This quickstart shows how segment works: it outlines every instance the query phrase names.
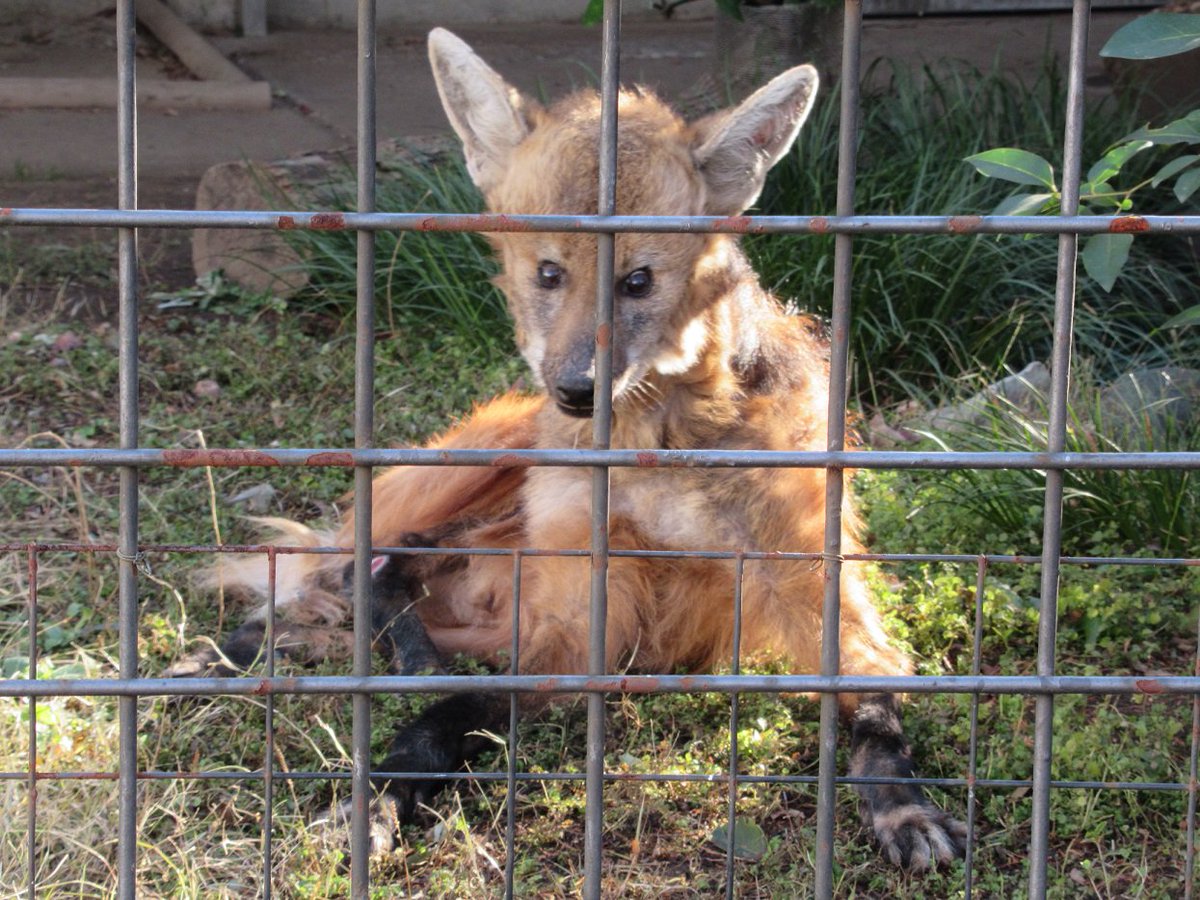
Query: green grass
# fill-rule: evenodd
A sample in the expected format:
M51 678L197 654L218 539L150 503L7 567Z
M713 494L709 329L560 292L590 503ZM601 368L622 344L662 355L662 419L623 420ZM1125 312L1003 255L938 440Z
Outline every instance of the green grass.
M1200 531L1200 496L1194 472L1183 469L1075 469L1064 471L1063 554L1068 555L1104 555L1104 550L1171 557L1195 555ZM960 552L1040 553L1046 471L1035 469L968 470L914 473L904 482L910 491L910 510L932 545L960 547ZM1100 389L1084 366L1078 367L1066 422L1065 451L1074 453L1119 452L1197 452L1200 448L1200 420L1159 398L1147 396L1137 418ZM998 397L979 409L978 419L940 431L931 431L912 449L970 451L1044 452L1048 445L1048 413L1045 397L1035 394L1029 404L1018 405ZM939 514L960 515L969 512L965 530L949 533L932 525Z
M938 390L965 372L995 372L1049 357L1058 240L1053 236L868 235L855 238L851 330L853 394L873 407L899 401L918 391ZM1063 87L1050 69L1027 86L1000 74L952 70L889 73L888 86L864 97L855 207L859 213L956 215L988 213L1012 188L978 175L963 158L995 146L1019 146L1056 160L1063 133ZM1131 258L1110 295L1084 276L1078 286L1075 346L1105 374L1114 377L1136 363L1148 365L1200 355L1200 329L1156 330L1170 317L1193 305L1200 268L1186 238L1147 235L1134 242ZM499 293L486 282L496 271L483 239L471 234L379 233L375 292L391 329L422 321L460 333L487 353L509 353L512 345ZM835 91L821 99L792 151L772 172L756 211L765 214L833 214L835 205L839 103ZM833 237L817 235L746 237L745 245L765 284L789 303L827 315L832 295ZM483 205L458 156L433 165L401 164L380 175L378 207L392 211L477 212ZM355 306L355 236L334 232L292 231L285 235L308 262L312 285L301 301L349 317ZM1131 111L1109 101L1088 111L1084 160L1097 158L1104 148L1141 124ZM353 207L349 175L287 200L294 205ZM1170 212L1179 208L1170 190L1139 193L1139 209ZM1146 153L1132 162L1126 175L1132 181L1166 157Z
M209 446L257 446L286 435L294 447L344 443L350 427L352 344L332 319L264 311L227 299L202 310L165 310L142 321L143 437L148 446L197 446L200 427ZM147 781L139 794L140 895L156 897L246 897L261 886L262 783L259 778ZM1067 566L1063 570L1058 666L1066 674L1191 672L1200 570ZM1065 790L1054 793L1051 874L1053 896L1076 896L1084 885L1111 896L1177 897L1185 796L1177 792ZM717 784L618 783L607 788L605 890L613 896L707 896L723 887L724 856L710 839L726 818L726 786ZM115 444L115 361L109 328L73 326L82 342L66 352L54 348L63 323L5 320L0 356L9 398L0 425L15 443L58 445L51 431L74 445ZM504 856L504 786L463 782L450 788L417 823L405 827L399 850L375 864L376 896L475 896L496 892ZM1057 700L1055 778L1172 781L1185 778L1191 713L1187 699L1148 697ZM414 331L388 335L379 343L379 432L382 441L414 442L521 375L512 362L477 363L475 346L456 335ZM227 542L253 538L231 496L265 480L277 488L269 511L303 518L326 517L349 481L346 473L216 470L211 495L204 470L147 470L142 477L142 526L145 542L211 543L213 510ZM116 574L112 558L50 552L39 559L40 675L107 677L116 671ZM716 695L612 698L606 756L612 771L720 774L728 755L728 700ZM870 547L888 552L1036 551L1034 528L1003 533L916 472L862 474ZM254 772L262 765L264 709L260 698L139 702L139 767L166 771ZM111 781L43 781L39 787L38 870L44 897L102 897L113 891L115 787ZM891 565L875 575L877 593L897 639L911 647L926 674L969 672L975 577L974 565ZM114 540L117 479L108 471L57 470L8 472L0 506L6 541ZM811 890L816 798L810 785L744 785L737 814L763 828L765 856L737 866L739 897L793 896ZM274 807L274 889L279 896L321 898L348 892L342 836L305 823L345 791L345 781L279 780ZM572 896L580 887L583 795L578 784L554 781L522 785L517 806L517 883L521 896ZM140 590L139 639L142 672L155 675L198 640L228 629L244 612L232 597L224 606L190 586L202 558L157 554ZM816 706L803 698L745 695L737 741L744 774L815 774L817 757ZM61 698L37 703L40 771L115 771L117 736L114 700ZM1038 567L991 566L984 596L983 671L1026 675L1036 656ZM279 697L276 709L276 769L348 772L349 701L340 697ZM836 867L839 897L954 896L961 888L962 866L924 879L908 878L879 863L847 789L839 797ZM1030 797L1020 789L979 790L976 880L982 897L1023 893ZM923 774L962 778L968 747L969 698L915 697L906 716ZM1024 697L980 698L979 774L992 779L1029 778L1033 703ZM586 724L581 704L568 704L521 726L519 765L525 771L582 771ZM26 559L19 552L0 559L0 665L6 678L27 672ZM3 894L19 891L26 870L24 783L10 780L0 794ZM0 771L21 772L27 764L28 701L0 701ZM394 722L412 715L429 698L386 697L373 704L374 748L385 747ZM965 812L965 791L935 792L954 812ZM193 388L202 377L218 382L217 396L196 397ZM500 747L477 762L479 770L503 769ZM1088 545L1094 552L1121 548L1109 535Z
M501 294L489 281L499 271L483 237L474 233L376 232L375 294L384 320L392 331L417 325L452 331L476 346L480 352L507 354L512 348L511 330ZM376 205L382 210L413 212L455 212L478 211L483 203L468 175L462 157L456 155L442 159L435 165L401 163L379 174ZM284 235L304 260L309 283L300 300L307 309L318 308L343 316L352 315L355 306L357 245L354 233L297 230ZM307 192L293 193L284 199L300 208L313 207L352 209L354 204L353 176L348 172Z
M899 400L970 371L994 372L1050 357L1057 237L870 235L854 239L851 346L855 392L866 404L879 405ZM1020 146L1057 161L1063 132L1062 87L1051 72L1026 87L1002 75L941 69L922 73L894 72L890 87L864 99L855 207L860 214L987 214L1012 188L981 177L962 159L995 146ZM1075 330L1076 351L1097 361L1109 375L1118 375L1135 360L1157 361L1197 354L1195 330L1149 336L1168 318L1194 303L1194 285L1200 273L1185 239L1136 240L1130 261L1110 295L1084 276L1079 281ZM801 132L797 149L776 167L758 207L763 214L831 214L836 207L837 102L826 96ZM832 295L833 238L798 235L748 237L746 247L768 286L803 306L827 313ZM1110 101L1088 112L1083 155L1086 161L1141 123ZM1169 191L1141 198L1142 209L1178 209Z

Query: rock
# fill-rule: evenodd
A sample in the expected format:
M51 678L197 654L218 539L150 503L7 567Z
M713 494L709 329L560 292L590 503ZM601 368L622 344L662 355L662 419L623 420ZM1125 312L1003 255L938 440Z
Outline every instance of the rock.
M221 391L220 385L214 380L210 379L201 379L195 383L192 391L195 396L199 398L214 398L220 395Z
M1132 370L1105 387L1100 393L1098 402L1101 429L1120 445L1134 437L1152 447L1161 445L1164 439L1183 428L1196 424L1200 418L1200 370L1174 366L1162 368Z
M222 269L228 279L252 291L270 291L283 296L292 294L308 282L300 257L277 232L258 229L196 229L193 233L192 253L194 268L199 278ZM291 209L296 202L292 197L296 184L330 178L330 168L322 157L305 157L276 163L230 162L211 167L201 178L196 197L196 210L240 210Z
M1051 378L1049 367L1039 361L1034 361L1019 372L990 385L964 402L936 410L929 414L926 420L929 428L934 431L951 432L961 428L982 425L990 419L989 410L995 409L997 399L1031 414L1041 406L1050 388Z
M253 513L264 513L270 509L277 493L276 489L270 483L262 483L243 490L227 499L232 504L244 504L247 511Z
M52 345L54 349L60 352L68 352L79 347L83 344L83 340L73 331L66 331L58 335Z
M353 150L339 150L271 162L228 162L211 167L200 179L195 202L196 210L290 210L319 207L333 208L356 196ZM307 284L308 278L301 256L275 231L259 229L197 229L193 231L192 257L198 278L222 269L227 279L251 291L269 291L281 296L289 296ZM394 166L430 163L444 157L455 145L448 136L431 138L406 140L404 144L385 142L378 149L378 169L383 172Z

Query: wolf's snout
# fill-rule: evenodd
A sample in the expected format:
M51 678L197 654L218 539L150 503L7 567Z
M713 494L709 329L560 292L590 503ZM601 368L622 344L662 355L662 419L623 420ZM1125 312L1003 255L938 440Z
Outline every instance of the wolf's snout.
M588 376L579 375L560 379L554 384L554 395L557 405L564 413L579 417L586 417L592 415L594 403L594 380Z

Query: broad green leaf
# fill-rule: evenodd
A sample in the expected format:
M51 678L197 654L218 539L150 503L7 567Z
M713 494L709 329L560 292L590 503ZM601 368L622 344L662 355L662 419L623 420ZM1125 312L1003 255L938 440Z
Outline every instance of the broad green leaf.
M1122 143L1132 141L1147 140L1158 145L1167 145L1181 143L1200 143L1200 109L1190 112L1181 118L1159 128L1141 128L1122 139Z
M1200 169L1195 169L1180 176L1175 185L1174 192L1177 198L1181 203L1186 202L1189 198L1200 186Z
M1110 150L1090 168L1086 176L1087 182L1103 182L1108 181L1119 173L1120 169L1128 160L1141 151L1153 146L1152 142L1145 140L1120 144Z
M733 825L732 847L735 858L755 861L762 858L767 849L767 838L760 826L752 820L744 818L735 818ZM710 840L723 850L729 851L731 843L729 825L721 825L714 830Z
M1057 195L1050 193L1037 193L1035 194L1020 194L1009 197L1003 201L992 211L991 215L1020 215L1039 214L1046 211L1047 201L1053 201Z
M1106 292L1111 291L1117 277L1127 260L1134 235L1126 234L1097 234L1088 238L1085 242L1081 258L1088 275L1098 282Z
M1115 32L1100 51L1100 56L1130 59L1153 59L1179 54L1200 47L1200 14L1160 13L1138 17Z
M1055 191L1053 170L1049 162L1036 154L1016 148L997 148L967 157L964 161L974 166L981 174L1017 183L1045 187Z
M1200 159L1200 155L1191 154L1179 157L1169 162L1160 169L1151 180L1151 186L1156 187L1171 177L1189 166L1193 163Z
M1200 304L1185 310L1164 323L1160 328L1173 328L1196 325L1200 325Z

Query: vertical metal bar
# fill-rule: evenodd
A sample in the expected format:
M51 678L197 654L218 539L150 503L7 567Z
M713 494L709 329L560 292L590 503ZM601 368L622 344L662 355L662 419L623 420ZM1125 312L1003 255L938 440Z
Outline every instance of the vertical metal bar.
M119 353L119 442L122 450L138 447L138 371L137 232L133 228L118 229ZM137 655L138 472L135 467L122 467L119 472L118 580L119 594L119 673L122 678L136 678L138 663ZM116 8L118 104L118 206L120 210L137 208L136 106L135 58L136 46L134 0L118 0ZM137 697L129 696L118 699L119 742L117 895L123 900L133 900L136 894L137 730Z
M1049 406L1048 451L1061 452L1065 448L1078 234L1061 234L1059 240ZM1029 892L1030 898L1042 898L1046 895L1049 848L1049 825L1051 800L1053 695L1043 694L1035 697L1035 716ZM1062 173L1061 214L1075 216L1079 207L1084 91L1084 74L1090 0L1074 0L1068 72L1068 90ZM1044 511L1043 544L1038 636L1037 673L1042 676L1054 675L1064 473L1056 470L1047 472Z
M1194 695L1192 703L1192 732L1190 753L1187 810L1185 863L1184 868L1185 900L1191 900L1194 896L1194 879L1196 842L1197 784L1200 767L1200 695ZM1198 616L1197 629L1197 648L1194 660L1194 674L1200 677L1200 616Z
M597 234L597 277L593 443L595 449L609 449L611 440L612 410L612 370L614 234ZM619 74L620 0L604 0L601 90L601 125L599 155L598 214L611 216L616 210L617 106ZM591 572L589 618L589 674L604 674L606 666L607 585L609 561L609 469L601 465L592 470L591 515ZM585 900L599 900L601 889L605 723L605 696L601 693L590 693L587 698L587 740L585 834L585 880L583 894Z
M28 788L27 827L28 869L28 888L29 900L36 900L37 867L36 862L37 780L37 728L36 697L29 696ZM38 610L37 605L38 579L38 560L36 548L31 544L27 552L29 586L28 597L29 649L29 679L37 679L38 650L37 645Z
M859 107L859 79L862 13L862 0L846 0L844 16L837 198L837 215L853 214ZM840 234L835 237L834 280L831 323L831 351L827 446L831 451L844 449L852 263L852 236ZM836 750L839 703L836 694L822 694L820 710L817 833L814 892L817 898L832 898L834 834L836 810ZM822 623L821 674L837 675L840 665L840 596L843 469L831 467L826 470L825 533L823 556L824 598Z
M964 899L971 900L973 886L973 861L975 838L977 758L978 736L979 694L975 693L971 695L968 768L967 834L964 869ZM987 567L987 556L980 555L977 566L971 675L979 675L981 671L981 648L983 632L983 604Z
M734 850L736 842L736 809L738 793L738 761L737 746L739 703L739 695L735 692L730 695L730 750L729 763L728 830L729 840L726 859L726 899L731 900L734 896ZM733 675L740 675L740 644L741 640L744 557L739 553L735 562L735 575L731 671Z
M514 895L515 826L516 772L517 734L519 717L518 696L514 691L510 696L510 715L508 744L505 845L506 849L505 876L505 897L511 899ZM513 552L512 623L512 640L510 652L510 674L519 675L519 661L520 607L522 556L520 549Z
M272 893L273 804L274 714L274 694L268 692L265 699L264 750L263 776L264 784L263 841L263 900L270 900ZM264 648L266 663L266 678L273 678L275 674L275 647L277 564L277 554L274 545L267 549L268 581L267 613Z
M373 445L374 352L374 233L363 229L357 233L357 295L355 377L355 448L367 448ZM375 210L376 143L375 0L358 0L357 135L357 208L361 213ZM372 469L368 466L355 467L353 595L353 673L358 676L370 675L372 650L371 645ZM352 700L351 896L365 900L369 887L369 814L371 795L370 772L370 694L355 693Z

